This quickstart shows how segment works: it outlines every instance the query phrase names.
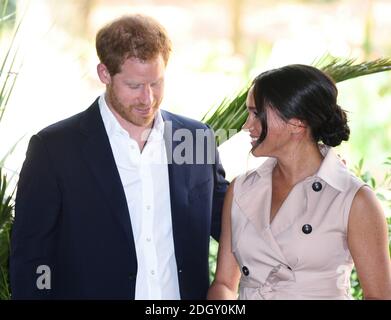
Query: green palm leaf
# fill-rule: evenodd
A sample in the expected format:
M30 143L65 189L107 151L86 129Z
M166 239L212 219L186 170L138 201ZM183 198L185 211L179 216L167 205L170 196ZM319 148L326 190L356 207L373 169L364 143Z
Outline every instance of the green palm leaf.
M4 114L8 101L10 97L16 81L17 76L17 72L14 71L14 67L16 60L19 47L15 48L16 39L22 22L22 18L16 26L12 36L10 44L1 64L0 71L0 122ZM0 30L2 26L1 24L8 19L5 18L13 16L11 15L4 17L0 20ZM21 65L19 65L17 69L20 69Z
M325 56L318 61L313 65L322 70L333 78L335 82L340 82L346 80L351 79L370 74L391 70L391 58L378 59L357 64L355 59L347 59L337 58L329 56ZM247 94L249 88L248 87L238 93L233 99L224 99L222 102L214 111L210 111L201 119L216 131L233 129L239 131L246 120L247 115L245 103ZM225 142L217 140L218 144Z
M0 300L6 299L10 299L11 295L9 281L8 267L10 248L10 236L13 219L13 214L14 206L13 197L15 189L9 193L9 184L10 180L2 171L5 160L14 149L17 143L0 159ZM18 52L17 39L24 13L19 22L15 25L13 34L12 34L8 48L5 52L1 54L0 69L0 123L2 119L14 87L17 76L15 69L17 55ZM16 10L6 15L9 3L8 0L0 0L0 25L0 39L3 39L2 31L4 30L6 24L16 16ZM16 66L17 71L22 65Z
M10 236L13 219L12 213L13 209L13 205L12 200L14 191L11 195L7 195L6 192L8 185L8 181L6 175L3 174L0 167L0 299L9 299L10 295L8 277L8 265L10 249Z
M376 59L376 60L359 63L355 65L356 59L343 59L327 56L324 58L322 58L317 62L313 65L328 74L337 82L341 82L350 79L362 76L385 71L391 70L391 58Z

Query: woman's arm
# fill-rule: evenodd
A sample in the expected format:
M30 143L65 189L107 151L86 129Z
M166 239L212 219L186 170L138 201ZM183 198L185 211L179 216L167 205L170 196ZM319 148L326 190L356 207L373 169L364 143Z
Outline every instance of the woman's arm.
M207 299L237 299L237 292L240 275L240 271L235 258L231 251L231 209L232 205L234 181L228 187L224 202L222 218L222 229L219 244L217 264L215 279L209 289Z
M391 299L391 263L389 251L387 223L382 209L373 191L368 187L364 185L357 193L353 201L348 222L348 243L351 254L353 258L365 299Z

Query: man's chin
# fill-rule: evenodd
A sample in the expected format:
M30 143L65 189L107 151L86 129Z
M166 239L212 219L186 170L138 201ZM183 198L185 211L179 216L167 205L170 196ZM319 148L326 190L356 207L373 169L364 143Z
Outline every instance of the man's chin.
M128 117L126 120L134 125L141 127L148 127L152 126L153 120L154 120L154 116L143 117L137 116L139 117Z

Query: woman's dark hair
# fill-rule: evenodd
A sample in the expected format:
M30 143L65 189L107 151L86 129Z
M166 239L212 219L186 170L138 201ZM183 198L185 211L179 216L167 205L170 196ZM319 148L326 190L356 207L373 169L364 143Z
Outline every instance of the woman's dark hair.
M336 102L338 92L334 82L330 77L321 71L314 67L303 65L295 64L264 72L255 78L253 82L253 89L255 105L262 127L262 131L257 143L259 144L266 138L268 129L267 122L266 108L268 107L274 110L286 121L295 118L303 121L310 127L313 139L317 142L321 141L325 144L331 146L338 146L343 140L348 141L350 130L347 123L346 113Z

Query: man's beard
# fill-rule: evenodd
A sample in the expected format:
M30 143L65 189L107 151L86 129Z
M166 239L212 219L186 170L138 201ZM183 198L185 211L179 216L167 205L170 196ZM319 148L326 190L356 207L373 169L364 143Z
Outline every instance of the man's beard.
M152 123L154 119L156 110L157 110L161 101L156 101L152 106L152 112L149 113L148 116L135 115L132 111L134 108L145 109L146 105L141 104L124 106L118 99L112 88L108 87L107 90L107 94L108 102L113 109L125 120L137 126L144 127L149 127Z

